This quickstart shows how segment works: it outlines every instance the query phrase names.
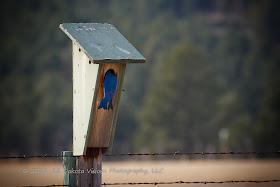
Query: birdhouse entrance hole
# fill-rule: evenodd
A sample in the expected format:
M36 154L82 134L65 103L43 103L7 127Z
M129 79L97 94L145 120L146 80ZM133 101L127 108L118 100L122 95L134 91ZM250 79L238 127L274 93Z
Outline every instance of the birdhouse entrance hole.
M116 77L117 77L117 76L116 72L112 69L109 69L105 74L109 71L110 72Z

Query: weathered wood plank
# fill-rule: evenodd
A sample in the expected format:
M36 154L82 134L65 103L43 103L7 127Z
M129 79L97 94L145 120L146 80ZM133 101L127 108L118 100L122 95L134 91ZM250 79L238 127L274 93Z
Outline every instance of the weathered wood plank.
M134 47L114 26L110 24L90 23L64 23L59 26L66 35L82 50L93 63L144 63L145 59Z
M103 148L103 154L110 154L112 150L112 147L114 139L116 125L117 121L119 106L122 91L122 87L125 73L126 68L126 64L121 64L119 69L118 86L119 91L117 92L116 93L115 97L115 101L114 105L116 109L114 111L114 117L111 130L111 134L110 141L108 147Z
M92 64L89 59L79 48L74 42L73 45L73 151L74 155L82 155L85 153L86 145L86 137L88 133L87 131L88 129L92 106L91 104L93 101L93 97L95 93L96 81L98 73L99 68L99 64Z
M102 149L100 148L88 148L86 152L86 155L77 157L77 170L80 171L84 171L82 172L78 172L77 175L77 180L76 182L78 187L101 187L102 183Z
M88 132L90 132L88 143L88 147L103 147L108 148L112 139L113 139L117 115L118 111L118 107L121 93L123 78L125 73L125 69L126 65L118 63L119 64L100 64L100 73L98 77L99 82L98 80L96 99L94 99L95 103L93 103L94 108L92 110L91 119L90 123L92 126ZM100 103L104 96L103 85L105 74L110 68L114 71L118 81L117 86L116 92L113 102L113 110L98 109Z

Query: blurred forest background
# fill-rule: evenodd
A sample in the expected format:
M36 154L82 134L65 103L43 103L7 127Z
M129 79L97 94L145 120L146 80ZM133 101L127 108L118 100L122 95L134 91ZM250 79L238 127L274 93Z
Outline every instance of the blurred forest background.
M103 0L87 1L70 0L26 1L3 1L0 10L1 27L0 80L0 141L1 155L59 154L61 150L72 150L72 42L58 27L60 23L75 22L87 22L112 23L147 59L147 64L131 64L127 67L117 125L113 149L114 153L127 152L194 151L277 151L280 146L280 35L280 1L272 0L152 0Z

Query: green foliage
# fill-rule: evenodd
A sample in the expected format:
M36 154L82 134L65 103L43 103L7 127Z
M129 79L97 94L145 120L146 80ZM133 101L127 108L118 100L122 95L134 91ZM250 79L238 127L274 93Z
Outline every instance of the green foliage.
M127 152L139 150L162 151L191 151L220 150L222 144L227 150L276 150L279 146L279 94L279 63L280 59L279 28L277 24L280 15L278 10L279 2L275 0L238 1L164 0L126 0L122 1L114 0L79 1L75 0L43 1L24 0L17 2L12 0L1 4L0 11L0 18L2 25L0 32L1 45L0 62L0 123L0 146L2 155L13 154L51 153L56 154L63 150L71 150L72 136L72 88L71 42L58 28L59 24L65 22L107 22L116 26L120 31L147 59L147 64L128 65L124 82L124 90L121 100L113 152ZM226 143L218 136L221 129L228 129L229 135Z
M205 53L198 47L186 40L175 45L157 72L155 81L150 86L148 93L145 97L145 102L141 111L140 116L139 136L137 137L136 144L141 144L144 148L148 146L152 150L160 151L161 150L188 149L192 150L202 144L206 146L212 142L207 142L211 133L215 133L215 128L209 129L211 121L210 120L215 108L216 98L216 85L213 84L213 77L209 62L207 60ZM217 140L213 137L212 144ZM145 143L150 142L149 145Z

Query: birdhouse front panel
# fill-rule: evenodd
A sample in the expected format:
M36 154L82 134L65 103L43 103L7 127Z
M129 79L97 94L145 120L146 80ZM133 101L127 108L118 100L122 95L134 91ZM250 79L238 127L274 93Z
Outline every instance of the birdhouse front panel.
M88 147L102 147L107 148L110 144L111 138L113 139L112 135L115 128L115 124L117 116L119 102L123 79L125 71L126 64L115 63L117 64L100 64L100 74L98 78L97 92L95 103L93 103L93 110L92 127L89 132L91 133L90 138L88 142Z

